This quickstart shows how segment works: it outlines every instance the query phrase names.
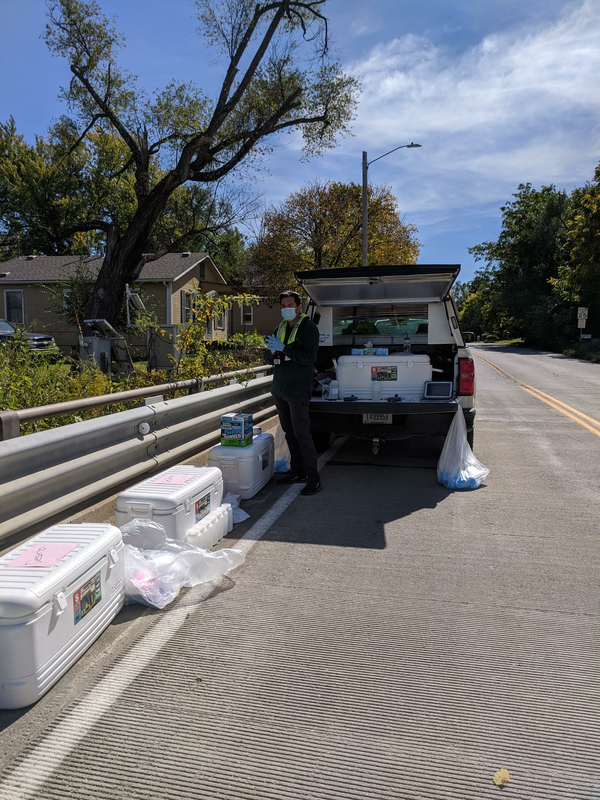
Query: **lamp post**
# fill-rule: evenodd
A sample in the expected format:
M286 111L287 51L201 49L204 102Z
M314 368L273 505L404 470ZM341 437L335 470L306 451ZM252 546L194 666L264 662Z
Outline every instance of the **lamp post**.
M367 237L368 219L367 198L368 176L368 167L373 163L402 148L418 148L423 145L411 142L410 144L399 146L371 161L367 161L367 152L362 151L362 266L367 266Z

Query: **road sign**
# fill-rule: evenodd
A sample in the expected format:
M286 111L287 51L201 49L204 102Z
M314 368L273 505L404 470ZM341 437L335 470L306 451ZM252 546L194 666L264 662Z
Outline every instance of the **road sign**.
M586 327L586 322L587 322L586 318L578 318L578 328L583 329Z
M587 320L588 316L588 308L579 307L577 311L577 316L578 320Z
M592 337L592 335L590 334L584 334L582 333L580 337L582 339L591 339Z

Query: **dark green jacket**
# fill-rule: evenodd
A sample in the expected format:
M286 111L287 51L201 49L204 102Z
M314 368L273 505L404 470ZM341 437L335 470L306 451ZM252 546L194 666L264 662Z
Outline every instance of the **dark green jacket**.
M273 363L274 355L279 355L281 359L281 364L274 367L273 374L272 395L279 397L310 397L312 393L314 369L319 343L319 332L317 326L308 318L304 318L298 328L295 341L290 344L285 344L282 353L274 354L267 350L264 357L266 363ZM284 341L287 342L293 329L287 324ZM273 335L277 335L277 327Z

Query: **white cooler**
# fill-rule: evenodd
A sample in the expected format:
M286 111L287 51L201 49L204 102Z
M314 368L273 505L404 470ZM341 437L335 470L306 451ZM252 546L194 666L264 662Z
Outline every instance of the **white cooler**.
M104 630L124 605L124 568L123 545L120 529L108 524L64 524L52 527L0 558L0 708L11 709L24 707L36 701L58 681Z
M270 479L273 473L274 465L274 440L272 434L262 433L254 437L252 444L239 449L218 445L212 448L209 453L208 464L221 470L223 475L225 493L232 493L240 495L242 499L249 499L258 493Z
M117 497L115 514L116 524L120 527L134 518L149 518L162 525L165 529L168 537L177 540L184 540L187 533L192 527L218 508L221 504L223 495L223 479L220 470L213 467L199 467L190 465L174 466L126 490Z
M340 356L337 361L337 379L339 383L339 399L353 396L360 400L380 401L398 395L403 399L414 401L422 400L425 381L432 381L432 369L429 356L424 354L399 354L384 356Z

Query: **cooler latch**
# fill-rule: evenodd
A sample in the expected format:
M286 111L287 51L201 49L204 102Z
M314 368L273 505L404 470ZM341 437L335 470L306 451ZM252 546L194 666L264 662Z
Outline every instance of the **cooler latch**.
M115 566L119 561L119 556L117 551L113 546L108 552L108 558L110 567Z
M67 605L67 600L64 592L61 590L54 595L53 600L53 606L55 611L59 615L66 609Z

